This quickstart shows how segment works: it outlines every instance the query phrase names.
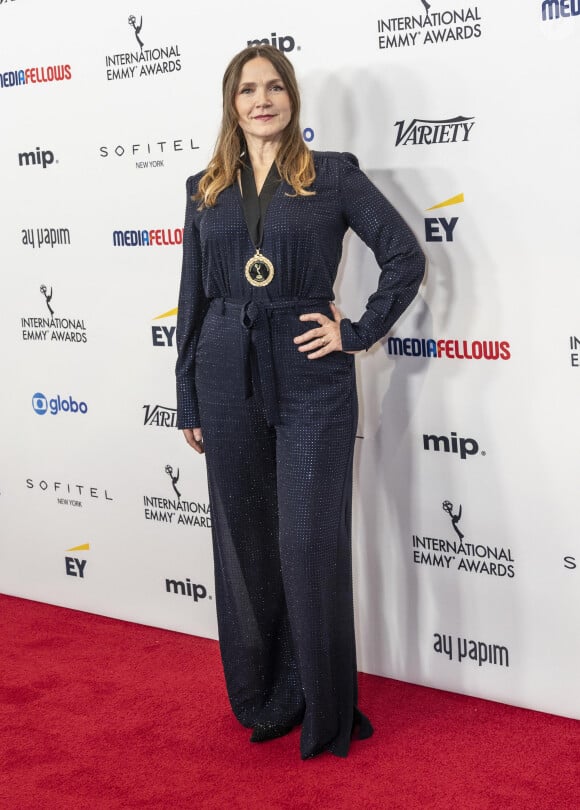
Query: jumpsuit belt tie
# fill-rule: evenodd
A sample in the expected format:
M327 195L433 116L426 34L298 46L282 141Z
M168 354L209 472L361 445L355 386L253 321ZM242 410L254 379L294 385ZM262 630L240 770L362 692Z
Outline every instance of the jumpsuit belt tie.
M328 299L285 299L258 301L242 301L226 298L212 299L211 306L225 315L236 314L242 327L240 344L243 373L244 399L252 398L254 390L251 361L251 346L254 347L259 379L259 383L268 426L280 425L280 417L272 343L271 318L275 311L294 309L298 315L305 311L314 311L322 306L328 306Z

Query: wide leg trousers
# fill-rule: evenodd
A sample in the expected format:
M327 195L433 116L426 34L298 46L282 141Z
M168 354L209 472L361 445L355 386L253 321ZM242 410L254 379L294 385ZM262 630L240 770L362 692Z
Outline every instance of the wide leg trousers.
M196 356L196 382L206 454L213 533L217 613L220 647L229 698L236 717L259 738L279 735L302 721L301 754L304 759L326 750L346 757L354 727L360 737L370 736L373 727L357 709L357 675L353 612L351 534L352 464L357 422L357 399L353 357L339 351L317 360L310 360L293 344L293 337L314 325L298 321L302 311L320 311L321 306L302 303L256 306L250 316L242 304L214 301L204 321Z

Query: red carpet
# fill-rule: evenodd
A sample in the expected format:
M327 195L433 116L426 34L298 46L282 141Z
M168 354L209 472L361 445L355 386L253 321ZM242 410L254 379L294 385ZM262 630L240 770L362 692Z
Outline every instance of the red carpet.
M361 674L361 705L377 729L371 740L354 742L346 761L327 754L305 763L299 759L298 729L282 739L258 745L248 743L249 733L231 715L224 690L217 642L0 595L0 640L2 647L0 770L0 807L4 810L90 810L196 808L203 810L341 808L500 810L507 808L534 810L580 808L580 722Z

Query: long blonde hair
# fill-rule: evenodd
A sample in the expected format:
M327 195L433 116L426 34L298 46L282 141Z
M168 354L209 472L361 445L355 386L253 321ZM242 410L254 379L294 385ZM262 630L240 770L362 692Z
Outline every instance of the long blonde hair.
M243 67L249 61L257 57L267 58L279 75L288 93L291 104L291 120L284 130L276 158L276 165L281 178L292 187L296 195L305 196L315 194L309 190L316 176L312 154L304 142L300 128L300 95L293 66L284 54L273 46L260 44L246 48L233 57L225 71L222 83L223 107L222 121L213 156L205 173L201 179L194 199L200 200L199 208L212 207L222 191L234 183L241 161L241 154L245 148L245 142L235 107L235 100Z

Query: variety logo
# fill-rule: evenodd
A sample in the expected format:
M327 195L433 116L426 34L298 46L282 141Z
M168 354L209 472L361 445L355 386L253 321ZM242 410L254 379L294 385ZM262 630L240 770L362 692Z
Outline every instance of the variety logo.
M87 560L85 559L80 559L76 557L65 556L65 567L66 575L83 579L84 577ZM90 549L90 543L86 543L66 550L68 552L88 552Z
M542 21L549 21L555 19L575 17L580 15L580 0L545 0L541 3Z
M419 45L434 45L476 39L482 36L482 20L478 6L442 11L432 10L433 4L424 0L420 0L424 14L416 1L417 14L391 17L377 20L378 44L379 49L389 49L411 47Z
M515 578L515 561L510 548L506 547L472 543L466 540L460 525L463 513L461 503L456 509L451 501L445 500L442 504L442 510L448 516L451 527L456 536L453 540L443 539L431 536L421 536L414 534L411 542L413 563L446 569L491 576Z
M184 228L175 228L173 229L126 230L115 230L113 233L113 246L119 247L150 246L176 246L182 244Z
M161 74L170 74L181 70L181 53L177 44L160 46L146 47L147 40L145 36L141 37L143 26L143 19L140 15L138 23L136 15L131 14L128 18L128 25L133 30L134 39L138 49L128 52L117 53L105 57L106 77L108 81L143 78Z
M423 450L456 454L464 461L467 457L476 455L480 452L478 443L475 439L458 437L456 432L451 432L450 437L444 435L438 436L434 434L423 434ZM486 456L486 450L481 451L482 456Z
M29 246L33 248L40 248L47 245L51 247L71 244L70 237L70 230L67 228L56 228L50 227L38 228L25 228L21 230L21 241L24 246Z
M109 495L107 490L90 485L60 481L55 480L51 481L44 479L37 481L31 478L26 478L26 486L28 490L54 494L58 503L62 505L76 507L83 507L83 499L88 499L112 502L113 498Z
M43 150L39 147L36 147L36 151L24 152L18 153L18 160L19 166L40 166L44 169L51 165L60 163L55 158L55 156L52 150Z
M177 427L177 412L176 408L171 408L160 405L144 405L143 408L145 410L144 423L145 426L167 427L172 428Z
M41 67L34 67L22 69L17 69L0 72L0 88L23 86L31 84L40 84L68 80L72 79L72 70L69 64L61 65Z
M174 345L174 341L176 329L176 325L168 326L160 326L154 325L152 328L152 342L154 347L171 347ZM177 315L177 307L153 318L155 320L159 320L173 317Z
M387 341L387 350L389 354L411 357L442 358L464 360L509 360L511 356L510 343L504 340L476 340L472 341L453 339L436 339L389 337Z
M455 228L459 220L459 217L453 217L449 219L442 217L425 217L425 238L427 242L452 242ZM464 202L464 195L461 193L442 202L432 206L425 210L430 211L454 205L460 204Z
M20 317L20 323L23 341L52 342L87 343L86 325L83 319L76 317L56 317L52 304L53 294L53 288L43 284L39 289L44 299L48 314L43 317L33 316Z
M181 472L168 464L165 468L165 473L171 484L171 497L163 496L151 496L145 495L143 499L144 507L144 516L146 520L171 524L211 528L211 518L209 504L183 499L181 483L178 487Z
M199 146L195 144L192 138L184 139L162 140L154 142L110 145L103 145L99 147L99 154L101 158L118 157L140 158L134 162L137 169L156 168L163 168L168 154L198 150ZM159 159L161 155L164 159Z
M211 601L212 595L208 596L207 589L204 585L194 583L188 578L183 581L165 578L165 588L166 592L185 596L192 598L196 602L207 598Z
M271 32L270 38L252 39L247 41L247 46L271 45L284 53L290 52L294 50L300 51L302 46L296 46L294 37L287 35L279 35L275 32Z
M33 409L37 415L45 415L49 412L52 416L60 413L79 414L86 414L88 411L87 403L83 401L78 402L69 395L65 397L58 395L49 399L42 392L36 392L32 397L32 405Z
M436 120L420 119L414 119L408 124L404 121L394 122L397 129L395 147L402 145L432 145L446 143L468 142L471 132L475 123L475 117L458 116L451 119Z
M572 367L576 368L580 367L580 338L574 335L572 335L569 342L570 346L570 362Z

